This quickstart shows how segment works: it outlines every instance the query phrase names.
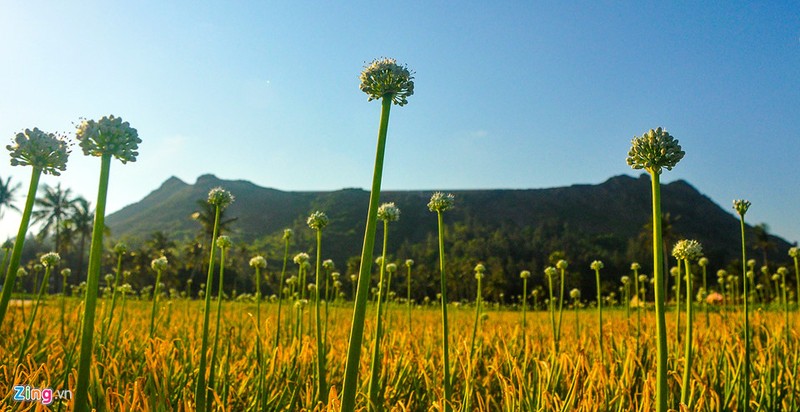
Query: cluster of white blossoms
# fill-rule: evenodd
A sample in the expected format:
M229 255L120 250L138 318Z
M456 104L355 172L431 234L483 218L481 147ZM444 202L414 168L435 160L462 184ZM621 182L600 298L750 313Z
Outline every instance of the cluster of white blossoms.
M360 89L368 95L368 101L385 98L390 98L394 104L401 106L407 104L407 98L413 94L414 90L413 73L405 66L397 64L395 59L389 58L380 58L373 61L365 67L360 76Z
M684 156L685 152L681 150L678 140L673 137L665 130L660 127L654 130L653 129L639 137L634 137L631 142L632 146L628 153L627 164L634 169L644 169L653 173L660 174L663 167L670 171Z
M69 148L69 143L66 138L55 134L42 131L37 128L32 129L26 129L22 132L16 134L12 144L5 147L10 151L11 162L11 166L31 166L40 168L43 173L52 175L59 176L61 172L66 170L66 165L70 151Z
M114 156L123 163L135 162L138 155L138 145L142 142L136 129L131 127L129 123L124 121L119 117L108 115L97 121L93 120L85 120L77 127L76 138L80 141L79 145L82 149L85 155L100 156L106 154Z

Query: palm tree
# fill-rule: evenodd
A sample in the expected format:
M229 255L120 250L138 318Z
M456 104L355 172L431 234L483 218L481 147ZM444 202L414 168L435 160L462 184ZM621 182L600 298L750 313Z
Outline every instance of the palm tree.
M13 203L16 192L20 186L20 182L13 185L11 183L11 177L8 177L4 183L1 177L0 180L0 220L3 216L4 212L3 208L19 211L19 208Z
M78 236L79 241L78 248L78 264L75 273L75 277L80 277L82 273L84 260L86 243L91 235L92 231L94 216L94 211L91 209L89 201L82 197L75 198L71 208L69 217L64 221L65 231L72 236Z
M210 242L213 234L216 210L214 205L212 205L204 199L196 200L199 210L191 214L191 218L201 224L204 240ZM229 231L230 224L238 219L237 217L227 218L224 215L225 210L220 210L220 214L218 228L218 236Z
M76 199L71 197L71 189L62 189L60 183L55 187L45 186L45 191L44 196L35 199L35 205L39 208L32 213L32 219L34 224L42 223L42 227L38 235L40 239L45 239L50 232L54 233L55 252L60 254L60 231L62 226L61 222L65 220L72 209Z

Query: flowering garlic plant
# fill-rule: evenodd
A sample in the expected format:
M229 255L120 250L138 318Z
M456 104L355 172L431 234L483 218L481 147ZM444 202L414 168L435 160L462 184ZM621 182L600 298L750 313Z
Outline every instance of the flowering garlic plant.
M325 342L321 323L320 312L320 299L321 271L322 267L321 258L322 230L329 224L329 219L325 213L320 211L315 211L307 218L307 225L316 232L316 247L315 284L316 290L314 296L317 348L317 402L322 403L327 402L328 390L326 382L326 359Z
M372 258L377 222L377 211L380 201L381 184L390 110L393 103L399 106L407 105L407 98L413 94L414 89L413 72L388 57L375 60L365 67L360 76L360 89L368 95L368 101L381 99L381 113L375 162L362 252L359 269L358 285L355 293L353 319L347 353L341 400L341 410L354 410L358 381L358 375L366 309L371 278Z
M743 410L747 410L749 405L750 379L750 358L749 354L750 348L750 330L749 319L748 296L748 283L745 278L743 282L743 302L744 324L745 349L744 354L742 373L739 389L740 390L739 397L741 400L740 405ZM733 207L739 216L740 220L740 227L742 255L742 272L745 276L747 272L746 262L750 264L746 257L745 228L745 215L752 203L747 200L741 199L733 200ZM755 265L755 260L752 261L751 270Z
M66 170L66 165L70 151L70 142L63 136L53 133L48 133L36 128L32 129L27 129L15 135L12 144L6 146L11 158L10 162L12 166L32 166L31 178L22 217L6 271L0 301L0 325L2 325L16 280L18 269L34 203L39 181L42 173L59 176L61 172ZM8 245L4 243L4 248L8 250Z
M116 158L124 164L128 162L135 162L138 155L138 145L142 142L136 129L120 118L110 115L97 120L84 120L77 126L76 137L85 156L101 157L100 181L96 205L90 252L90 258L87 276L87 290L84 305L83 325L78 372L74 402L75 411L82 412L90 410L88 395L97 294L100 276L103 245L103 235L111 158Z
M681 394L681 404L690 410L693 410L690 397L690 391L691 387L690 383L693 353L692 348L693 319L692 300L692 276L690 262L702 258L702 248L699 242L695 240L688 240L684 239L678 241L675 245L672 252L673 256L678 260L678 264L684 263L686 283L686 314L687 322L686 333L684 342L685 346L684 360L685 360Z
M661 205L660 176L664 168L671 170L685 155L678 141L665 130L660 127L649 131L640 136L634 137L631 142L631 148L626 159L627 164L636 170L645 170L650 174L652 187L652 212L655 302L656 320L657 350L656 412L668 412L667 402L669 394L667 368L668 355L666 321L665 316L665 304L666 294L663 269L663 244L661 224Z

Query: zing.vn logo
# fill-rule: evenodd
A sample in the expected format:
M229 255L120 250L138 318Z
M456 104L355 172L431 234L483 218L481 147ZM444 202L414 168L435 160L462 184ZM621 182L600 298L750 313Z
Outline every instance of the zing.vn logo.
M72 395L71 391L66 389L62 390L55 390L48 388L32 388L28 385L16 385L12 387L14 392L13 400L21 402L39 402L43 405L49 405L58 400L72 400Z

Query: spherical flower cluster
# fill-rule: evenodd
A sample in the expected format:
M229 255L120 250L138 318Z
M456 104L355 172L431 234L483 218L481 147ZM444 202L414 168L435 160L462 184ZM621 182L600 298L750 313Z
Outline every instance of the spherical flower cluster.
M782 276L786 276L789 272L787 268L782 266L777 269L777 273L781 275Z
M335 265L332 259L327 259L322 262L322 266L324 269L329 271L334 269Z
M10 151L11 163L12 166L31 166L40 168L43 173L52 175L59 176L61 171L65 171L69 153L69 144L66 138L52 133L47 133L36 128L32 130L26 129L22 132L16 134L12 144L5 147Z
M338 281L341 275L339 272L332 272L330 276L334 281Z
M127 253L128 247L126 243L122 242L118 242L113 248L114 252L118 255L123 255Z
M581 294L579 289L575 288L571 290L569 294L571 298L575 300L580 299Z
M482 263L478 263L475 267L474 269L475 273L475 278L479 280L483 278L484 278L485 268L485 267Z
M262 256L261 255L257 255L250 259L249 264L250 266L258 269L262 269L266 268L267 264L267 263L266 259Z
M220 210L224 209L232 203L236 199L230 192L226 190L221 187L215 187L210 190L208 194L208 203L212 205L216 206L220 208Z
M544 271L545 275L548 277L552 277L556 275L557 273L556 268L552 267L553 266L548 266Z
M413 73L405 66L398 65L395 59L389 58L380 58L372 61L369 65L365 67L360 76L360 89L368 95L368 101L384 98L390 98L394 104L401 106L407 104L407 97L413 95L414 90Z
M100 156L107 154L115 157L124 163L135 162L138 155L138 144L142 142L136 129L132 128L128 122L123 122L121 118L112 115L104 117L97 121L93 120L83 120L77 129L76 137L80 142L79 144L85 155Z
M698 265L704 268L708 265L709 262L707 258L705 257L703 257L698 260Z
M635 262L634 261L631 265L631 270L638 271L636 270L640 270L641 267L639 263Z
M295 264L301 265L309 260L309 256L307 253L301 252L294 256L293 260Z
M26 269L22 267L19 267L17 271L17 277L24 277L28 275L28 273Z
M431 212L442 212L448 210L452 208L454 204L454 194L445 194L441 192L435 192L432 196L427 206Z
M61 270L61 275L66 278L70 276L71 274L71 269L67 268L65 268Z
M324 212L319 211L315 211L307 218L307 223L309 227L315 230L322 230L328 224L329 220L327 216Z
M61 259L59 254L54 252L50 252L43 255L40 259L41 262L45 267L52 268L58 265Z
M381 266L383 263L383 256L378 256L375 260L375 264Z
M746 263L749 268L750 266L751 270L755 268L755 266L757 263L755 259L749 259Z
M151 265L152 269L158 272L162 272L167 269L168 262L167 258L164 256L159 257L159 258L152 260Z
M597 271L603 268L604 266L603 262L598 260L596 260L592 262L590 266L591 269Z
M410 267L414 265L414 260L410 259L407 259L405 262L405 266L410 268Z
M677 141L665 130L660 127L644 134L640 137L634 137L632 140L632 146L628 153L627 164L634 169L644 169L651 173L660 174L662 168L672 169L685 155Z
M530 276L530 271L526 270L524 270L520 272L520 278L524 279L528 279Z
M647 275L639 275L639 281L642 283L644 283L648 281Z
M761 267L761 273L765 274L769 274L769 267L766 265L765 265Z
M568 266L568 262L565 260L562 259L558 261L556 265L556 268L560 270L565 270Z
M397 265L394 263L388 263L386 266L386 270L391 273L395 272L397 269Z
M282 239L284 240L288 240L292 238L293 234L293 233L292 229L286 228L288 229L284 229L284 231Z
M683 260L696 260L702 256L702 246L696 240L692 240L682 239L677 242L673 248L672 255L678 259Z
M739 199L733 201L733 207L737 212L740 217L744 217L751 204L752 203L747 200Z
M377 212L377 219L385 221L395 221L399 220L400 214L400 209L392 202L388 202L390 203L385 203L380 206Z
M623 285L627 285L630 281L630 278L627 276L622 276L621 278L621 282Z
M795 259L800 258L800 248L796 247L791 247L788 252L788 255L793 258Z
M218 248L223 249L228 249L232 246L232 242L229 236L223 235L218 237L215 243Z

